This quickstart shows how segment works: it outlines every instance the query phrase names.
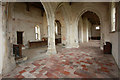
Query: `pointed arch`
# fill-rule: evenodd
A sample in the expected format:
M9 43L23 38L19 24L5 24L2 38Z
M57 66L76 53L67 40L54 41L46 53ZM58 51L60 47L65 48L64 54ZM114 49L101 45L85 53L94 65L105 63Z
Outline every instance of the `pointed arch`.
M78 28L77 26L78 26L80 16L82 16L85 12L89 11L94 13L99 17L101 30L100 32L101 34L100 33L101 37L100 44L100 48L103 49L104 41L104 36L103 32L104 34L103 30L104 32L103 28L104 24L103 23L103 17L98 10L94 9L90 7L86 7L88 8L85 8L77 14L76 18L75 19L75 23L76 29L75 27L77 36L78 36L78 30L77 32ZM78 41L78 37L76 37L77 42Z

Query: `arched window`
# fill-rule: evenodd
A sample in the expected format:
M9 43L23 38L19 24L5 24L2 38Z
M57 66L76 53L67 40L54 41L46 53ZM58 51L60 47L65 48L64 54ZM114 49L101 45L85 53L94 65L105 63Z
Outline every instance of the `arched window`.
M58 26L56 21L55 23L55 32L57 36L58 34Z
M55 34L57 35L61 35L61 23L57 20L55 20Z
M96 30L100 30L100 27L98 26L96 26Z
M37 40L41 40L40 32L40 28L37 24L35 27L35 39Z
M115 28L116 16L115 18L116 13L116 9L115 4L116 3L112 2L112 4L111 8L112 6L111 10L112 8L111 13L111 31L114 32L116 28Z

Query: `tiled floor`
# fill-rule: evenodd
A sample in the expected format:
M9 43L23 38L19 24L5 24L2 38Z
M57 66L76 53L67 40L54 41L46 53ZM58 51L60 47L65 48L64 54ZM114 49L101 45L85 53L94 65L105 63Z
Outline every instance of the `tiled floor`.
M41 58L43 59L37 58L33 60L30 60L21 64L20 64L11 72L5 76L3 77L12 78L111 78L118 77L118 69L116 65L112 56L113 55L108 54L104 54L100 51L99 46L99 42L97 41L90 41L92 42L82 44L81 43L79 48L69 49L62 48L58 46L57 47L58 54L52 55L45 57Z

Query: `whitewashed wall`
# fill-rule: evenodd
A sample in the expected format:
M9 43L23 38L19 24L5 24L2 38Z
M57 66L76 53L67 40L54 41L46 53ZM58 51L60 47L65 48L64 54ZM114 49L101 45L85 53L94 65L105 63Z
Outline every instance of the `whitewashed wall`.
M38 8L31 6L29 6L29 11L26 10L26 4L24 3L15 3L14 7L13 8L13 15L11 17L13 21L13 23L11 23L13 27L12 31L13 33L14 38L13 38L15 45L17 42L17 31L23 31L23 44L26 45L27 45L28 41L31 40L35 40L35 31L34 27L37 25L40 26L40 31L41 29L40 34L41 32L41 37L45 36L44 35L44 33L43 28L44 30L43 24L43 20L45 21L41 15L41 10Z

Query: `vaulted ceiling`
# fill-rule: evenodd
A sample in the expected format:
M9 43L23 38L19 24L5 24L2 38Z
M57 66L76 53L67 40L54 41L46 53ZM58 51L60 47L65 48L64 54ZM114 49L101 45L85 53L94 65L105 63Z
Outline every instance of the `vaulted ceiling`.
M87 17L90 22L95 25L100 25L100 20L98 16L97 17L96 13L89 11L85 12L82 16L83 17Z
M43 16L43 14L45 11L41 2L25 2L27 11L31 10L30 9L30 6L33 6L41 10L41 16Z
M43 6L41 2L30 2L29 4L33 6L41 9L44 10Z

